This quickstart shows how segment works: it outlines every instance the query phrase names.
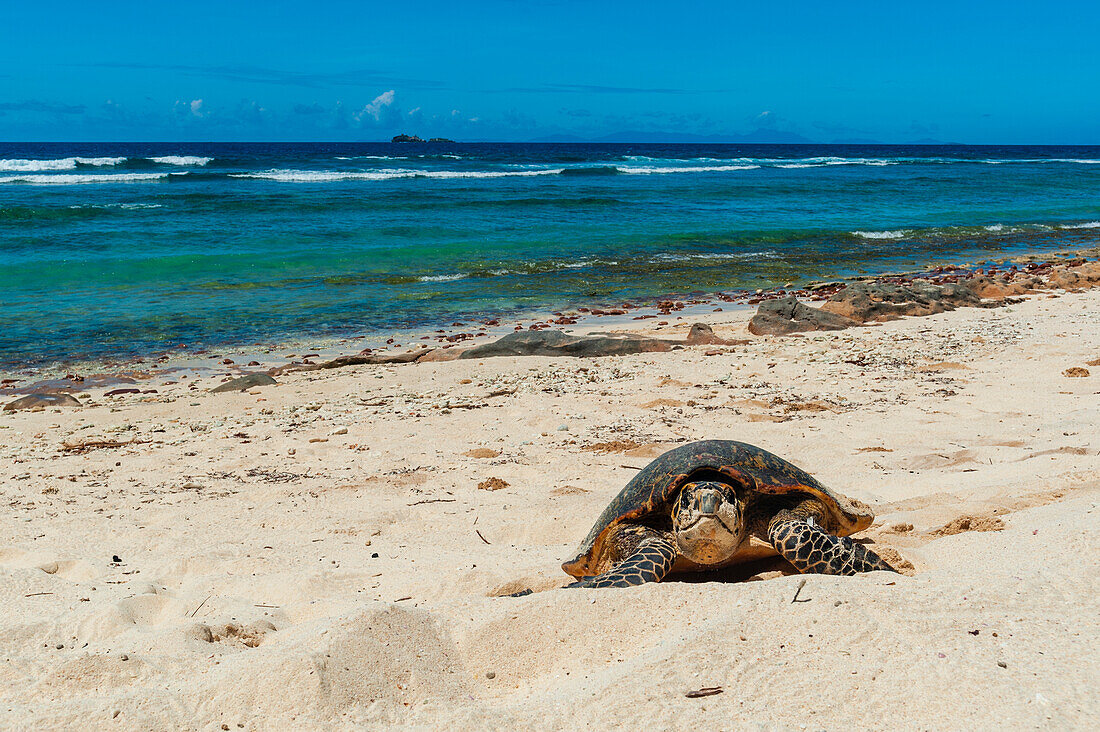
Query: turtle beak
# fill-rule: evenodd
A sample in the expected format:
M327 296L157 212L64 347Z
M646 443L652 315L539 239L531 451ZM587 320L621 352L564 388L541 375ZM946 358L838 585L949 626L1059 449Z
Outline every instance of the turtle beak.
M716 490L708 490L706 491L700 491L698 497L698 510L700 514L711 516L716 515L722 502L722 496L720 492Z

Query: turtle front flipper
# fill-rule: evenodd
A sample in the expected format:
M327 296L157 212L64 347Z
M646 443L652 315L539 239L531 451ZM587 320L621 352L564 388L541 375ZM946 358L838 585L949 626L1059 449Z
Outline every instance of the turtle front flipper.
M633 526L629 530L620 532L614 539L622 542L617 554L623 558L610 569L600 574L569 585L569 587L625 587L661 581L672 568L678 555L676 544L672 536L667 533L645 527Z
M781 511L770 522L768 532L769 540L778 553L803 573L815 573L848 576L871 571L897 571L871 550L847 537L839 537L826 532L819 523L823 514L808 500L793 510Z

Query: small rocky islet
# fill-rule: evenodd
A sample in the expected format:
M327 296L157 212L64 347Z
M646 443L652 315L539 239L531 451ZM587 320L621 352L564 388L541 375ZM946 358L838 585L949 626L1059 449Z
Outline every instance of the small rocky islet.
M450 139L439 137L433 137L426 140L420 137L415 135L400 134L395 136L391 139L391 143L454 143L455 141Z

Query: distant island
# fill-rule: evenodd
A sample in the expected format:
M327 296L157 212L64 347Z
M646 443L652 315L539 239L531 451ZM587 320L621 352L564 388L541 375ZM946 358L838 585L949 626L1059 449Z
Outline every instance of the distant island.
M455 141L450 139L438 137L433 137L426 141L418 136L412 135L400 134L391 139L391 143L422 143L426 142L431 143L454 143Z

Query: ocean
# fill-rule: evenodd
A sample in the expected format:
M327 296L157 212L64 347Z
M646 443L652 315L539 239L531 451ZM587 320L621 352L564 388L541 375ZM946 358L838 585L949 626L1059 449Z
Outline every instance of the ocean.
M363 143L359 144L48 144L0 143L0 369L22 368L88 360L145 357L182 345L192 349L379 333L587 305L648 301L670 294L751 290L851 275L920 268L939 261L980 261L1025 252L1092 246L1100 236L1100 147L975 147L971 146Z

